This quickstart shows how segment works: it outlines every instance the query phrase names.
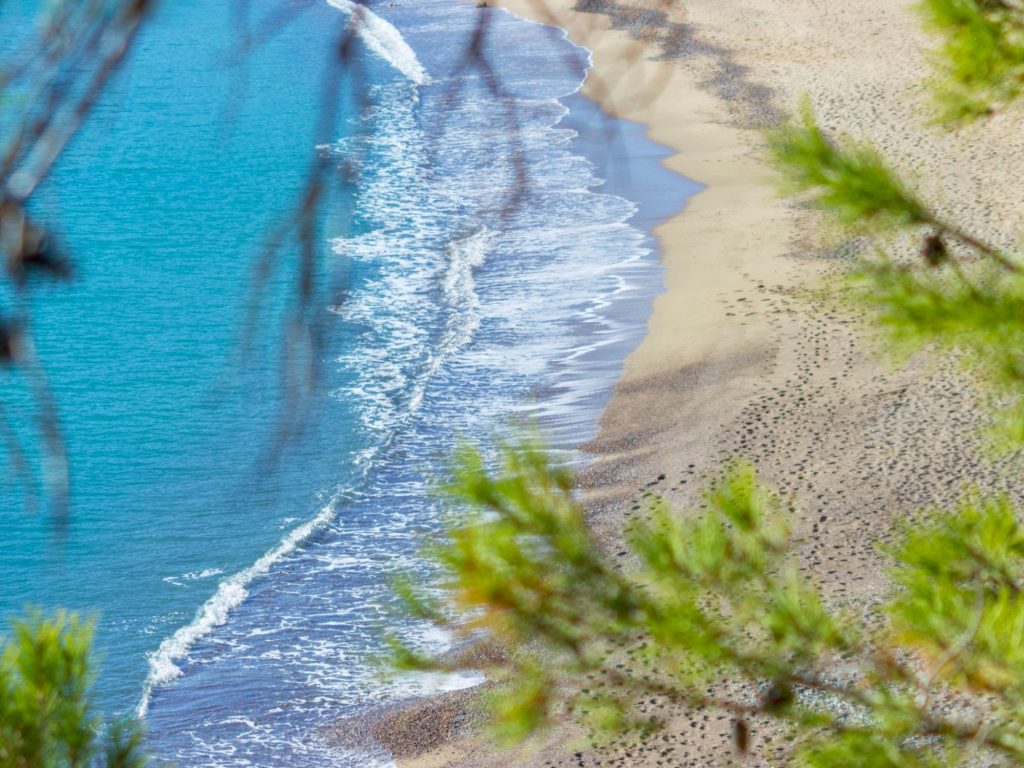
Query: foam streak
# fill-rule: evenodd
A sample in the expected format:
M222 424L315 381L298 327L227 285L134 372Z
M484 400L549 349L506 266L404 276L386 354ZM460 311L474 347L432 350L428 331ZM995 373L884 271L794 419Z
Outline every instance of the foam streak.
M201 606L192 622L180 628L171 636L163 640L157 650L149 656L150 672L144 685L144 692L136 710L136 716L141 720L146 714L155 688L183 675L176 662L184 658L195 642L226 622L232 609L241 604L248 595L248 585L254 580L268 573L273 565L297 549L315 533L334 518L335 512L333 505L327 505L315 517L292 531L273 549L267 552L250 566L221 582L215 594Z
M414 52L397 29L390 23L373 13L366 5L350 0L327 0L330 5L352 16L358 36L373 52L393 66L417 85L424 85L430 83L430 78Z

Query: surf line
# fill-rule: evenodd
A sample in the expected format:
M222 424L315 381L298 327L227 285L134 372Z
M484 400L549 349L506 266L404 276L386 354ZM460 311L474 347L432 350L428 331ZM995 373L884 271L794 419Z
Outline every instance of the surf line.
M426 85L430 83L430 77L419 61L415 53L395 26L373 13L365 4L351 0L327 0L328 4L350 15L354 21L356 33L366 46L417 85Z

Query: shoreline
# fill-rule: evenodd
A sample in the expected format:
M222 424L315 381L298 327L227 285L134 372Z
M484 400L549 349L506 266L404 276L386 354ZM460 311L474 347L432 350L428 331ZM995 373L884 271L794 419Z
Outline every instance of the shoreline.
M627 357L643 340L654 300L664 292L664 268L655 229L683 209L701 186L664 167L663 161L675 152L650 140L644 124L608 116L590 99L578 91L558 99L568 111L555 128L577 132L571 143L573 154L593 164L602 183L595 187L601 194L624 200L634 207L634 213L620 224L641 236L636 254L609 269L620 287L594 294L574 321L573 336L578 347L569 357L553 362L550 381L532 390L527 397L552 451L577 454L580 444L598 436L600 417L610 403Z
M659 162L687 190L674 213L642 226L654 240L662 266L662 288L651 299L646 332L622 363L621 374L597 422L595 435L578 447L588 456L587 467L581 474L581 485L596 528L601 509L615 520L603 535L615 536L618 523L613 508L636 492L634 470L628 479L620 477L644 450L634 444L637 435L650 433L659 413L644 414L631 390L634 383L660 378L676 366L699 365L720 345L712 330L719 326L720 314L716 311L713 287L728 283L730 272L740 273L755 267L744 248L734 248L740 259L716 265L716 253L735 246L728 240L737 230L720 231L715 225L715 212L739 202L754 213L773 204L768 169L750 156L738 137L720 134L728 119L716 101L702 92L695 77L671 59L645 66L644 80L668 92L686 91L686 99L676 99L668 116L655 114L660 103L656 93L624 96L632 88L630 76L611 84L600 73L617 59L639 60L650 53L648 45L628 32L612 29L606 17L575 12L571 0L548 2L553 14L548 14L533 0L501 0L495 4L526 20L558 27L591 53L591 69L579 92L609 118L641 125L647 140L667 150ZM471 732L483 722L470 697L443 695L409 703L404 718L385 711L368 727L393 753L397 768L439 768L443 766L492 766L488 743ZM697 333L692 345L677 346L675 302L681 299L684 305L697 309L700 321L687 327ZM448 733L448 737L422 750L421 731ZM790 235L785 229L776 238L780 260ZM696 254L683 246L695 238L706 238ZM550 752L535 745L516 759ZM701 265L701 282L692 282L694 260ZM697 100L699 120L689 111ZM448 730L452 721L463 723L463 728ZM494 768L503 763L495 754Z
M675 151L665 166L706 186L680 212L655 229L665 270L665 291L655 299L644 339L628 357L596 437L581 446L593 458L579 477L592 528L600 539L615 544L634 500L653 490L681 511L696 505L702 480L733 455L751 460L765 480L796 502L797 556L837 605L866 611L886 587L885 562L874 545L905 512L958 498L961 477L1024 497L1006 462L982 462L974 430L982 422L971 391L951 367L915 360L897 370L885 362L859 321L805 291L843 268L856 253L856 243L821 243L816 215L777 196L777 177L765 160L763 131L807 94L823 125L873 141L898 170L943 185L932 197L974 223L994 242L1003 242L1023 220L1024 136L1005 115L957 134L926 127L926 39L909 2L870 0L851 6L821 8L814 0L740 0L726 8L714 0L686 0L683 7L608 0L503 0L499 4L522 17L560 27L592 53L593 68L582 90L611 116L646 124L648 138ZM463 733L428 751L401 753L398 768L485 768L664 764L665 756L687 765L720 764L732 755L730 724L706 712L698 716L655 707L668 722L662 741L625 748L587 749L570 727L554 729L513 752L500 752L481 736ZM426 708L418 716L427 720L441 715ZM387 737L401 747L400 728Z

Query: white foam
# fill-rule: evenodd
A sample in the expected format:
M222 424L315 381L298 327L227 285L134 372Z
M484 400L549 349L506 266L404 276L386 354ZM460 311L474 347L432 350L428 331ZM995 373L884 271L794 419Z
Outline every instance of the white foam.
M509 9L497 6L494 10L504 13L522 23L540 26L554 31L563 42L585 54L586 62L583 75L578 85L572 90L558 97L562 98L580 92L589 78L594 66L594 56L592 50L572 40L567 29L556 25L531 19L516 13Z
M486 682L486 676L479 672L467 671L461 672L426 672L412 673L399 682L396 686L396 690L411 696L429 696L476 687Z
M163 640L155 652L148 655L150 671L144 684L143 694L136 710L136 716L140 719L144 717L148 709L154 689L183 675L176 663L184 658L195 642L226 622L231 610L241 604L248 595L247 587L255 579L268 573L272 566L299 547L320 528L328 524L335 516L333 505L327 505L312 519L292 531L273 549L267 552L250 566L221 582L215 594L199 608L192 622L180 628L171 636Z
M356 25L356 32L362 41L369 48L416 84L423 85L430 83L430 78L414 52L397 29L390 23L375 14L365 5L354 0L326 0L330 5L350 15Z
M442 342L442 352L451 354L466 345L480 325L480 301L476 291L474 271L484 263L488 246L492 238L492 232L485 226L481 226L470 235L453 241L447 247L448 265L442 280L442 291L449 313L445 336Z
M166 583L179 587L186 587L186 584L181 583L207 579L223 574L223 569L219 568L208 568L201 571L187 572L178 576L168 576L161 579Z

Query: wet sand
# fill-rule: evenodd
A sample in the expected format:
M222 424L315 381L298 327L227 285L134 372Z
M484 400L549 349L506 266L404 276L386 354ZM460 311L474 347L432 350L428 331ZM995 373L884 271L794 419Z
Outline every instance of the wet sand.
M982 420L971 391L949 366L917 360L897 369L883 358L859 319L807 294L855 257L858 243L826 242L814 214L780 198L764 150L764 130L808 95L823 124L875 142L896 167L925 181L926 196L948 215L970 222L994 243L1012 244L1024 217L1024 138L1018 111L954 133L927 126L926 39L908 2L881 0L835 3L818 0L688 0L670 9L614 0L505 0L505 5L522 16L558 24L594 52L595 68L584 90L612 115L646 123L651 138L678 151L665 165L707 186L680 213L657 229L666 269L666 290L656 301L646 337L630 357L595 439L585 446L595 457L581 479L594 531L611 544L645 492L663 493L681 512L692 505L703 480L732 455L751 459L764 478L798 505L797 536L803 568L821 582L834 602L863 610L885 592L884 561L875 548L901 516L922 505L956 499L967 480L1022 495L1017 461L985 462L979 457L975 434ZM693 715L651 704L671 721L667 731L649 742L591 751L570 727L558 729L512 753L497 751L462 715L466 700L448 698L418 707L418 715L374 732L405 768L475 767L720 765L732 758L729 719L712 712ZM470 724L432 739L423 735L453 722ZM753 733L752 751L762 750L771 730Z

